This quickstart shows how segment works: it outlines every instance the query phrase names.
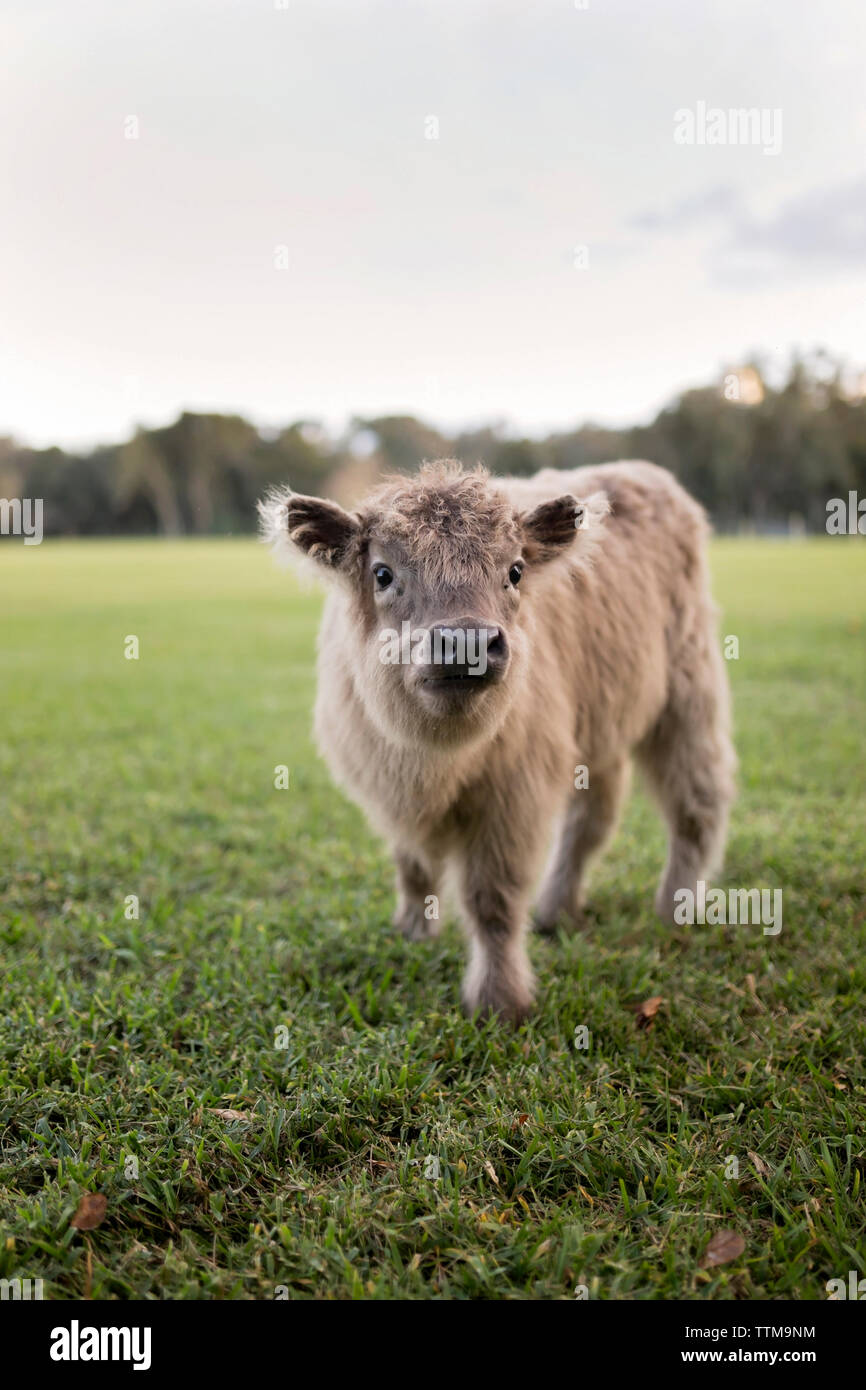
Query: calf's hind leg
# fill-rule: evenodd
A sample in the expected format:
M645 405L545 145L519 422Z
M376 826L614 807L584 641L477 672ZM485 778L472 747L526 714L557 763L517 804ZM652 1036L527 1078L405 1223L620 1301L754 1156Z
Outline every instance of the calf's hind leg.
M726 836L729 807L733 799L736 760L730 736L728 690L721 659L714 646L699 660L684 663L666 708L654 729L638 750L638 757L666 818L669 830L668 858L655 899L656 912L666 921L673 922L677 890L696 891L697 881L720 869Z
M588 859L600 850L613 831L629 781L630 765L626 759L602 771L588 768L588 786L574 790L559 830L554 850L545 876L534 915L535 928L541 932L553 932L561 919L572 924L578 923L583 906L583 883Z

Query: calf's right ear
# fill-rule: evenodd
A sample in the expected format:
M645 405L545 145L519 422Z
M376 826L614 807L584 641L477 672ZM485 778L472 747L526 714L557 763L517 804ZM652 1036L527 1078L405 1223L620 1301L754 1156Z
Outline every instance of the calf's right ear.
M352 556L359 531L358 521L334 502L320 498L297 494L286 488L271 492L258 506L262 539L283 556L305 556L327 569L335 571L343 568Z

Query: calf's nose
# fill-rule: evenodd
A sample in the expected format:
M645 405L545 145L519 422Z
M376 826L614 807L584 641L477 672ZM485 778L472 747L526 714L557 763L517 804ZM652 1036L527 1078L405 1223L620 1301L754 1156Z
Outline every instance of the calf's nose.
M502 675L508 662L509 652L506 634L499 625L479 619L463 619L458 622L440 622L431 627L431 659L428 674L434 678L450 679L471 676L477 679L488 678L494 679Z

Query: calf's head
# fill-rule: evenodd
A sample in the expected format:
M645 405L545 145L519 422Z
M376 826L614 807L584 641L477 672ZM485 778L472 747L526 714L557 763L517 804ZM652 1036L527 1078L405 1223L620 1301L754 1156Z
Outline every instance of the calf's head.
M425 465L416 476L386 481L351 515L331 501L285 492L273 494L261 507L264 537L305 557L338 586L339 617L325 653L327 659L343 664L371 719L385 735L399 742L456 743L496 729L523 681L532 679L533 601L541 603L545 568L571 550L585 515L586 507L568 492L527 511L519 511L481 468L468 473L452 460Z

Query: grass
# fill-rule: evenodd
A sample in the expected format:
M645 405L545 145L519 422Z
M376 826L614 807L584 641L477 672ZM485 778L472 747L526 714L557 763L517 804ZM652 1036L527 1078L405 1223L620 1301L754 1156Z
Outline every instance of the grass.
M864 629L866 546L840 539L799 542L717 541L713 554L723 633L739 637L739 659L731 663L742 780L723 885L784 888L784 929L774 938L754 926L665 929L650 909L665 844L658 818L639 790L593 885L594 919L587 934L531 943L541 990L537 1014L519 1033L463 1020L457 1004L463 945L453 925L435 942L412 946L390 933L391 868L360 814L334 791L309 739L318 597L297 592L252 540L86 542L1 545L3 736L0 752L0 950L4 967L0 1058L0 1277L44 1278L46 1298L337 1298L573 1298L578 1283L600 1299L823 1299L829 1278L866 1274L864 1100ZM726 1227L744 1236L745 1252L723 1268L698 1267L710 1237ZM107 1195L106 1220L88 1233L69 1224L84 1191ZM651 1030L636 1029L634 1007L653 994L666 1000ZM140 660L124 660L124 639L139 637ZM289 790L274 788L276 765L290 767ZM573 1046L578 1024L592 1033L587 1052Z

